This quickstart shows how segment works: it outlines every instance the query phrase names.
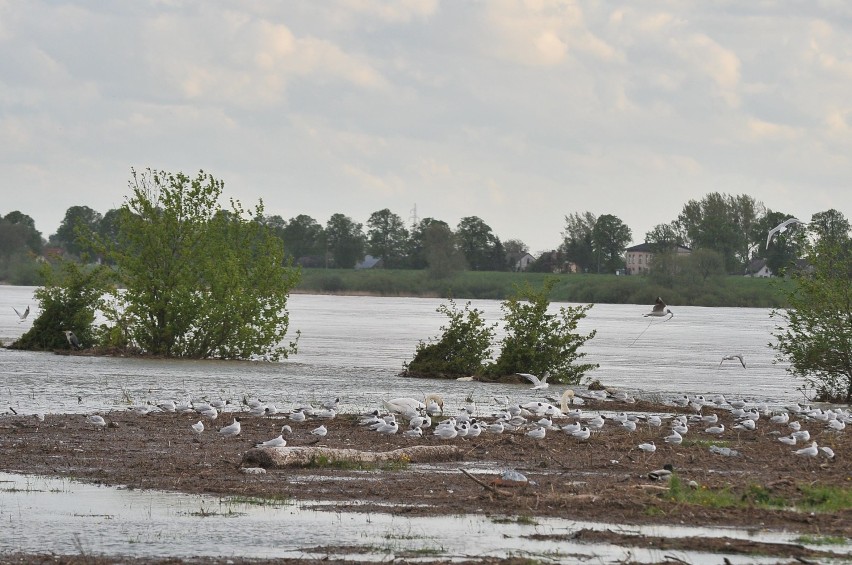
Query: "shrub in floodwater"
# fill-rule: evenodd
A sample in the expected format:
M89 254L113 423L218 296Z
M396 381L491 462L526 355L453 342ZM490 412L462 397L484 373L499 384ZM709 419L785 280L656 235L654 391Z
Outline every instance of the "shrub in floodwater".
M9 347L13 349L42 350L71 349L63 331L68 330L73 331L84 348L88 348L95 344L97 333L93 327L95 315L102 303L102 298L109 287L109 272L105 267L99 266L90 269L70 261L62 261L56 266L45 262L42 272L45 285L35 290L34 295L39 302L41 310L39 315L33 322L33 326Z
M534 289L528 284L515 290L515 294L501 304L506 335L502 341L500 354L495 363L487 368L489 376L498 377L520 373L531 373L535 375L549 374L551 383L577 384L585 373L598 367L598 364L574 364L586 354L579 349L596 334L595 329L585 336L576 332L578 324L593 305L560 308L558 314L547 313L550 303L549 295L557 279L551 277L543 281L542 289Z
M484 361L490 358L490 348L496 324L486 325L481 309L471 308L470 302L466 303L463 309L459 309L451 298L448 304L443 304L436 308L438 312L446 315L449 319L448 324L440 328L442 335L437 339L429 343L420 342L417 347L414 358L404 365L404 376L440 378L454 378L473 375L481 372Z

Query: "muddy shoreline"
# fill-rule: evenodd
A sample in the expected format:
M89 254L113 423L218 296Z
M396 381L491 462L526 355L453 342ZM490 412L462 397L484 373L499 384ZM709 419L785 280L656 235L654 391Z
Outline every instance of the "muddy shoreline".
M421 439L379 434L357 425L357 416L342 414L331 420L292 422L282 416L253 417L241 412L242 433L234 438L221 438L214 429L231 422L234 414L224 414L198 436L189 427L201 418L196 414L114 412L103 414L108 424L102 428L87 423L85 415L47 415L42 423L32 416L0 415L0 471L68 478L104 484L195 493L325 501L326 507L343 512L350 510L352 501L361 501L358 511L386 512L391 503L395 514L428 516L471 513L530 520L543 516L619 524L654 524L734 527L751 531L772 530L800 533L809 536L850 536L851 509L823 512L799 510L814 486L852 490L852 434L828 431L822 422L802 420L818 444L833 447L835 459L798 457L777 438L790 430L761 419L755 432L732 430L735 421L728 410L707 407L704 415L716 413L727 429L719 438L703 431L706 425L695 424L678 447L664 443L668 422L658 429L643 422L632 433L611 420L584 443L560 431L548 431L545 439L533 440L525 430L443 440L427 432ZM357 465L328 465L320 461L305 467L268 469L256 474L245 473L245 456L257 443L278 436L284 423L294 428L287 445L386 451L416 445L450 445L458 447L458 458L428 463ZM721 493L736 503L723 506L675 497L668 482L651 480L648 473L670 463L682 488L710 494ZM690 410L644 402L630 403L609 402L583 408L639 414L671 414ZM492 483L505 468L522 472L531 483L521 486ZM708 449L713 444L737 451L737 456L723 456ZM658 446L654 454L640 451L637 444L652 441ZM329 429L326 437L318 438L309 432L322 423ZM0 555L0 563L17 563L12 555ZM798 557L808 559L820 555L803 549ZM705 550L710 541L696 542Z

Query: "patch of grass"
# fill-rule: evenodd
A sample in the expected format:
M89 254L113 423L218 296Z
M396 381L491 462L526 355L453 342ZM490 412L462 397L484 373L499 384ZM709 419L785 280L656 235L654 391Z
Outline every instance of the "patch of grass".
M727 508L739 505L741 501L727 488L719 490L712 490L705 487L700 487L696 489L691 488L683 484L677 475L673 474L670 479L669 484L669 499L676 502L680 502L715 508Z
M790 506L790 502L782 497L773 495L767 488L753 484L748 486L746 492L742 495L741 500L752 504L759 507L772 508L782 508Z
M847 488L831 486L813 485L799 486L799 490L803 493L803 499L797 506L802 509L810 511L823 512L833 512L852 508L852 488Z
M842 536L820 536L802 535L793 539L794 542L802 544L819 546L824 545L847 545L847 539Z
M660 517L666 514L664 510L656 506L649 506L651 505L645 507L644 512L645 515L651 517Z
M797 509L810 512L835 512L852 508L852 489L832 486L809 485L799 486L802 498L798 501L773 494L771 490L759 485L749 485L743 493L739 496L728 488L715 490L704 487L692 488L684 486L677 474L671 476L668 494L668 500L715 508L724 508L748 506L782 509Z
M721 447L730 447L730 442L725 440L711 439L686 439L685 437L682 443L682 447L689 446L696 446L708 448L712 446Z

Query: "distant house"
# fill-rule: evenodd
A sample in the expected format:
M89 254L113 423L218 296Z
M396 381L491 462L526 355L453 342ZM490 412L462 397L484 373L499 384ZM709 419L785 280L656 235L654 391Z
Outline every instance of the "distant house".
M764 259L753 259L746 268L745 276L750 277L765 278L772 277L773 273L768 267Z
M357 263L354 268L357 270L364 269L383 268L384 264L382 259L374 257L370 255L366 255L362 260Z
M529 253L525 253L516 260L514 264L514 271L526 271L529 267L535 260L535 257Z
M646 273L651 270L651 264L654 254L653 250L654 246L646 242L630 247L625 250L625 256L626 270L627 274L632 275ZM677 255L687 255L691 253L691 249L682 245L678 245L675 250Z

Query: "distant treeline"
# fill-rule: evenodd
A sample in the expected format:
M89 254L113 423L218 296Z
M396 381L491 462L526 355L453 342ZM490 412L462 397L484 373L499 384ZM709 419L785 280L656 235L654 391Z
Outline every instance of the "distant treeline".
M698 282L680 281L670 287L649 277L581 274L564 274L556 275L544 273L461 271L443 279L430 278L427 271L381 269L376 270L327 269L302 268L301 282L295 287L298 292L313 293L365 294L383 296L446 297L457 299L489 299L502 300L511 295L515 286L528 282L536 287L541 286L545 277L557 277L550 299L558 302L632 304L652 304L658 295L669 304L714 307L761 307L768 308L785 306L781 288L790 283L786 279L772 279L735 276L717 276Z

